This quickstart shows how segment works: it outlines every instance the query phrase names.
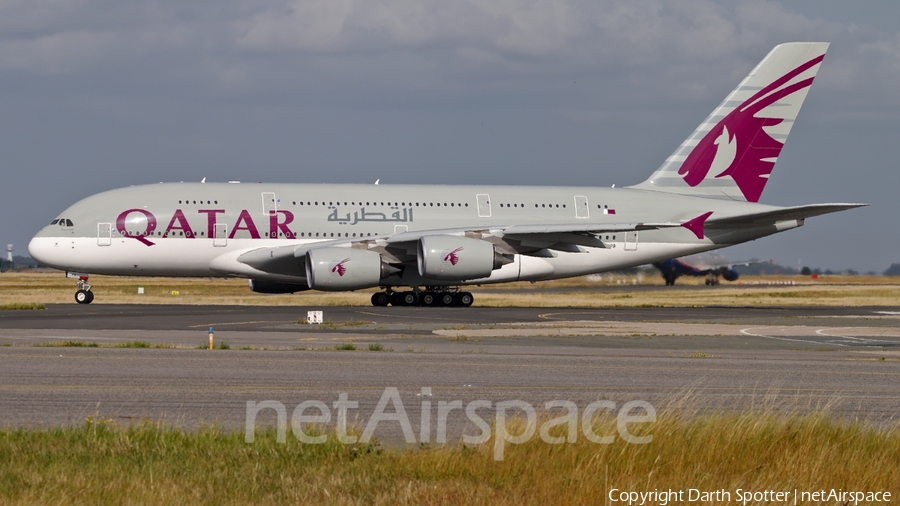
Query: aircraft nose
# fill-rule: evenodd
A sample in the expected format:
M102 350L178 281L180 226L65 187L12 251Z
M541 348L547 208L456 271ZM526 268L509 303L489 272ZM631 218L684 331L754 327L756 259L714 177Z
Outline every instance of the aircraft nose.
M36 236L29 241L28 249L29 255L38 262L47 265L48 261L46 238L42 238Z

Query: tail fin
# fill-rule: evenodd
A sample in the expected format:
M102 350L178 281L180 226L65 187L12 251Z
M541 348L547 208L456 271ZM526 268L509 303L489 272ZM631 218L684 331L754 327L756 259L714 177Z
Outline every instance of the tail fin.
M780 44L773 49L658 169L647 180L633 188L652 190L690 195L723 198L753 202L758 201L828 48L828 43L797 43Z

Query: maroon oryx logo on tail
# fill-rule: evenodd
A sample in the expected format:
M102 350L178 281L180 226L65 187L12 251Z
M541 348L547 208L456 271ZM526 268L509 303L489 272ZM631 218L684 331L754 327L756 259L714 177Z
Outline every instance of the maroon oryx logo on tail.
M350 258L348 257L337 263L332 267L331 272L336 273L340 276L343 277L347 270L345 263L349 262Z
M753 95L719 121L700 141L686 158L678 172L692 188L698 185L706 178L712 166L724 169L714 178L731 176L748 202L758 202L765 185L783 146L782 142L769 135L764 128L774 126L784 122L780 117L756 117L761 110L792 94L811 86L814 77L808 78L786 86L794 78L821 62L825 55L820 55L790 71Z
M453 250L443 257L443 261L451 263L454 267L459 262L459 258L456 253L463 250L463 247L460 247Z

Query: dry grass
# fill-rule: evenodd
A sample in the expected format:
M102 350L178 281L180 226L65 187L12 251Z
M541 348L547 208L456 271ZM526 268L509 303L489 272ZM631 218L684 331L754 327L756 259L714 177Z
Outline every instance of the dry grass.
M507 445L503 462L493 460L493 440L476 447L454 446L408 450L383 450L376 444L341 445L332 437L323 445L304 445L289 435L287 443L276 443L274 431L258 433L255 443L246 444L242 433L207 429L188 433L147 424L124 428L90 420L83 426L45 430L4 430L0 436L0 502L11 504L489 504L501 505L605 504L609 488L638 491L696 488L702 490L823 490L897 491L900 483L900 433L851 422L838 422L825 413L783 417L772 412L734 414L718 413L686 418L675 413L662 413L657 421L632 432L653 435L650 444L627 444L618 437L613 444L594 444L581 437L573 444L550 445L536 437L521 445ZM595 434L616 434L615 419L603 419L594 427ZM508 429L515 435L523 426L513 420Z
M749 277L740 279L745 283L764 283L794 281L794 286L755 286L724 284L718 287L698 289L691 285L702 284L702 280L679 280L680 286L656 290L647 290L631 284L633 277L605 275L598 280L596 276L535 283L514 283L470 288L476 295L476 305L484 307L518 306L539 307L641 307L710 305L751 306L845 305L858 306L895 306L900 297L900 279L880 276L829 276L813 282L807 277ZM235 279L127 278L92 275L91 280L96 298L94 304L137 304L141 303L166 304L334 306L370 306L371 289L352 292L306 292L290 295L264 295L250 292L245 280ZM61 273L27 272L0 274L0 306L19 305L37 308L43 304L74 303L75 282ZM659 285L663 282L654 276L643 278L643 285ZM616 291L593 291L585 288L612 286L620 286ZM145 294L137 295L138 287L143 287Z

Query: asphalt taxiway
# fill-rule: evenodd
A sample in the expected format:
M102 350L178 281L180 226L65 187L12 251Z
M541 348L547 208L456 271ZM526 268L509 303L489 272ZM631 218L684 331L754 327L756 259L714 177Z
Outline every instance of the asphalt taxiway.
M735 409L764 406L801 411L824 407L837 414L891 424L900 410L900 309L835 307L760 308L744 307L590 309L576 308L421 308L110 305L55 305L41 311L1 311L0 321L0 426L51 426L79 422L92 414L123 421L151 419L186 426L213 424L242 430L246 420L247 402L278 401L291 410L304 400L319 400L331 406L341 392L359 403L357 415L364 420L389 386L397 388L415 425L422 400L453 402L523 400L539 407L550 400L569 400L581 406L596 400L645 400L662 409ZM447 421L460 436L470 426L465 415L459 411ZM309 309L323 309L326 323L318 326L302 323ZM227 342L230 349L204 350L212 326L217 344ZM400 437L395 423L375 433L387 439ZM146 343L152 348L115 347L131 341ZM98 347L58 346L69 340ZM275 420L263 412L257 423L270 423Z

